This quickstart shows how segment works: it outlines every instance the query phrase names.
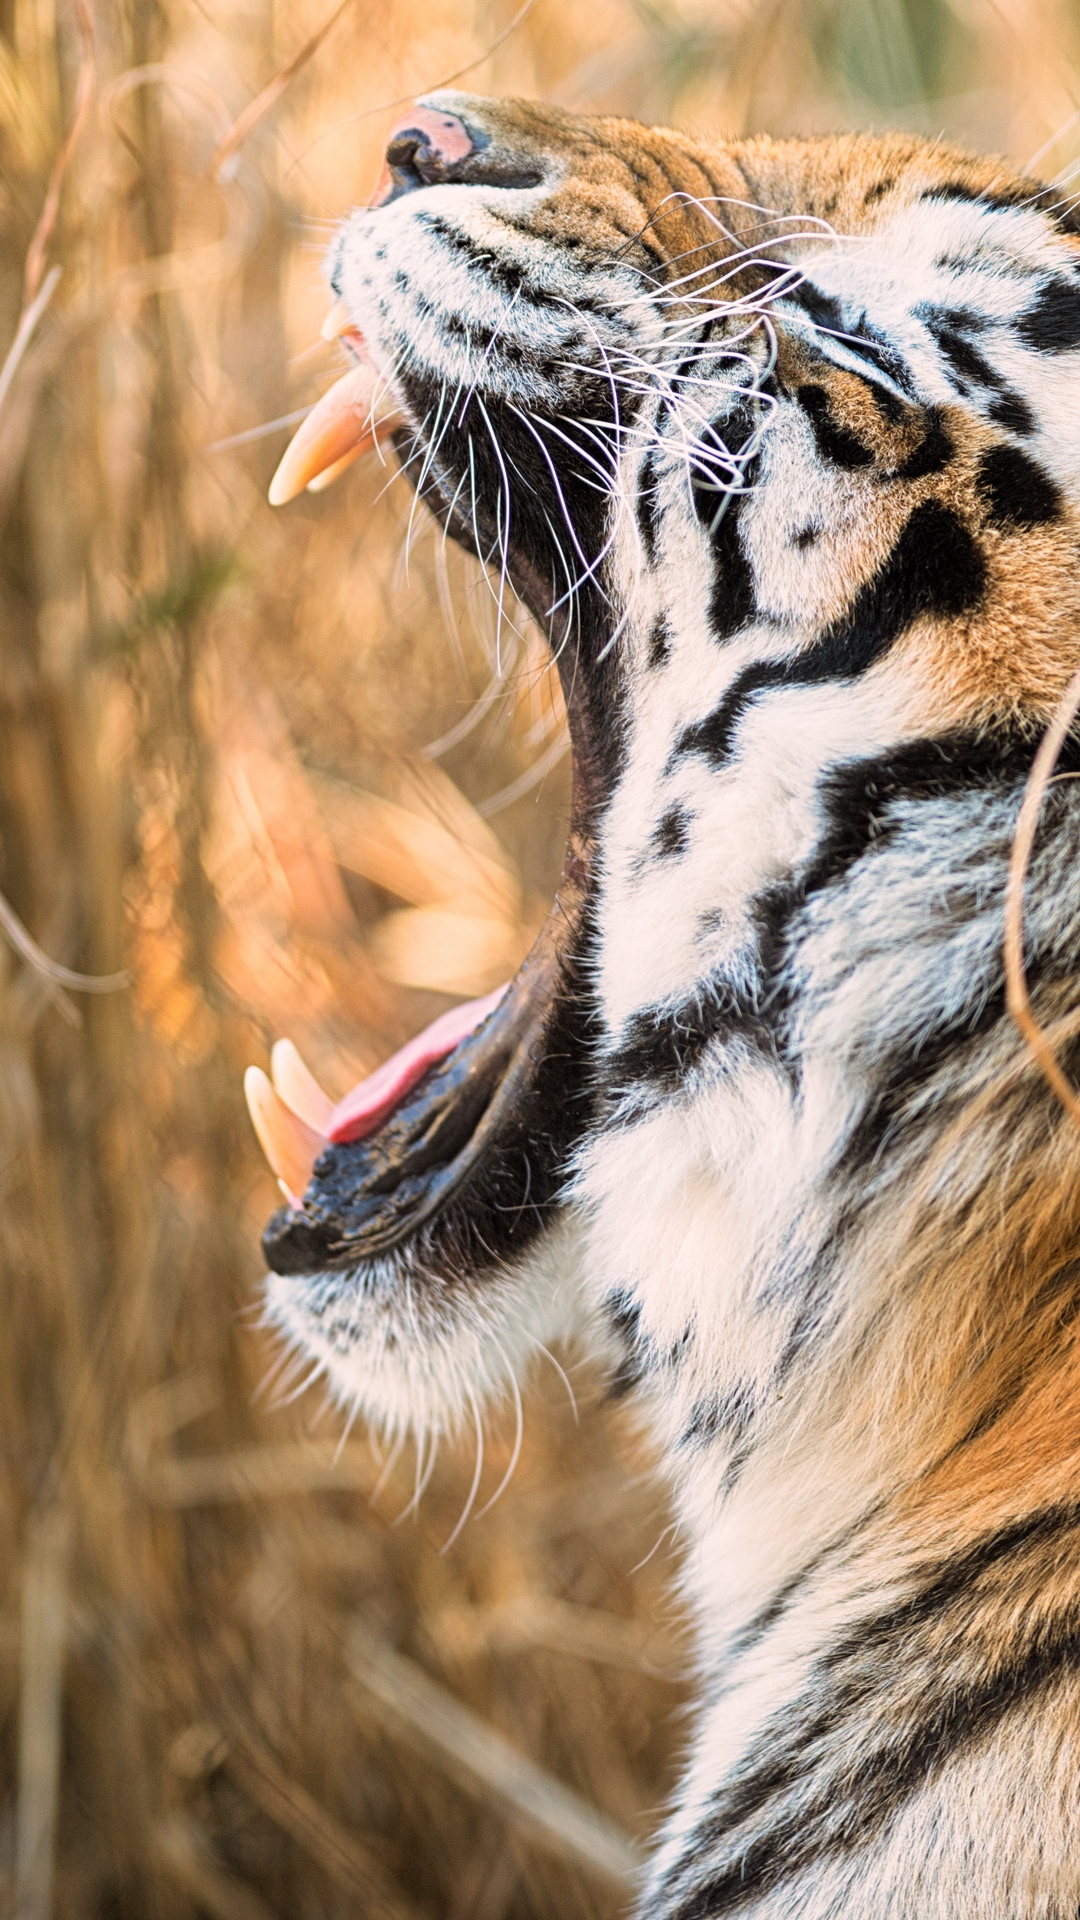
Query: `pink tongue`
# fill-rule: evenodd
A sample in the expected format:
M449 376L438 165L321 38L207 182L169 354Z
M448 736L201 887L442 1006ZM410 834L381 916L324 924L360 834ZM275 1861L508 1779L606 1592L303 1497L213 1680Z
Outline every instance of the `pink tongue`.
M333 1110L325 1135L336 1145L361 1139L376 1129L432 1065L443 1058L495 1008L507 990L505 984L490 994L455 1008L434 1021L346 1095Z

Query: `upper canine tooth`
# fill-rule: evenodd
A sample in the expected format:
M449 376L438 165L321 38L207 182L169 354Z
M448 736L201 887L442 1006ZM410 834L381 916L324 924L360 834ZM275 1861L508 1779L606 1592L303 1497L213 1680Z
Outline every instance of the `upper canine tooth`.
M271 1053L271 1078L274 1089L284 1103L322 1138L327 1135L330 1118L334 1110L334 1104L318 1083L291 1040L282 1039L275 1043Z
M291 1205L299 1207L316 1159L327 1143L325 1137L313 1128L284 1102L264 1072L256 1067L249 1067L245 1073L244 1089L251 1120L269 1164L283 1186Z
M323 339L329 341L337 339L345 329L352 324L350 315L344 301L339 298L335 300L323 323L320 332Z
M348 470L367 448L362 444L353 448L330 466L324 470L308 483L306 490L314 494L320 493L331 487L344 472Z
M400 423L400 417L376 370L367 362L342 375L323 396L303 422L285 452L272 480L268 497L272 506L286 504L331 467L339 468L347 455L365 451Z

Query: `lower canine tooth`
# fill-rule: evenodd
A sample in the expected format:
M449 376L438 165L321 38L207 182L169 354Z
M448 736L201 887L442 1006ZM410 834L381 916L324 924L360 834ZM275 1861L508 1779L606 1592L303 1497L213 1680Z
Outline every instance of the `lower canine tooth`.
M271 1079L274 1090L289 1108L322 1137L326 1136L334 1104L313 1076L293 1042L282 1038L274 1046L271 1053Z
M272 1170L282 1183L292 1204L299 1207L316 1159L326 1144L325 1137L310 1126L283 1101L264 1072L256 1067L249 1067L245 1075L244 1087L249 1113L257 1136Z

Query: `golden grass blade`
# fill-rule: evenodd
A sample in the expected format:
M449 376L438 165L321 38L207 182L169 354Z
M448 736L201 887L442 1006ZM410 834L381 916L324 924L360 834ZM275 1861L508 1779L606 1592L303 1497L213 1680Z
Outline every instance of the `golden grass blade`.
M229 161L263 117L270 111L302 69L306 66L353 0L340 0L339 4L308 39L303 44L292 60L260 91L235 120L216 148L208 169L212 177L219 178Z
M135 1484L141 1494L155 1504L178 1508L200 1507L230 1502L318 1492L369 1492L378 1475L368 1448L361 1446L338 1447L335 1443L287 1442L254 1446L223 1453L156 1460L138 1474Z
M0 409L4 404L19 366L33 337L39 321L49 304L61 276L62 269L55 265L49 272L36 295L21 314L14 338L0 369Z
M1061 1070L1048 1036L1032 1011L1023 958L1023 895L1043 801L1062 747L1080 708L1080 669L1066 687L1041 742L1026 784L1011 850L1005 894L1004 958L1007 1008L1049 1084L1076 1125L1080 1128L1080 1100Z
M16 1815L15 1920L51 1920L61 1768L62 1674L65 1648L70 1527L67 1515L55 1507L34 1514L23 1569L17 1811Z
M624 1889L634 1884L644 1864L644 1853L635 1840L564 1784L521 1753L408 1657L372 1637L362 1624L355 1623L349 1638L349 1667L359 1687L402 1732L470 1793L497 1807L541 1847Z
M495 1607L449 1609L432 1623L435 1634L458 1659L492 1651L509 1651L532 1646L678 1683L685 1677L686 1642L662 1636L646 1623L624 1619L609 1612L543 1596L527 1595Z
M185 1813L175 1812L160 1820L155 1831L156 1850L174 1880L215 1920L275 1920L271 1910L257 1895L219 1862L207 1836L195 1820Z
M516 973L528 947L528 936L519 923L468 910L472 903L450 901L445 908L410 908L384 916L371 940L371 952L382 977L396 984L468 997L481 995Z
M220 1381L203 1369L191 1369L159 1383L141 1394L132 1405L127 1418L124 1448L126 1462L133 1473L140 1475L150 1467L154 1449L184 1427L218 1408L223 1400Z
M248 1718L231 1697L235 1686L228 1678L218 1690L219 1715L228 1745L228 1770L246 1794L316 1862L336 1884L358 1897L365 1920L421 1920L413 1904L393 1885L373 1853L329 1815L313 1796L284 1770Z
M90 109L96 78L95 39L93 16L87 0L75 0L74 10L81 44L81 56L70 125L52 167L44 203L26 255L24 270L24 311L34 304L41 283L46 252L55 227L63 181Z
M480 846L466 838L456 814L451 820L369 793L328 776L312 774L308 777L339 864L415 905L432 905L456 896L471 895L499 913L515 909L519 897L516 877L492 834L477 819L476 823L487 836L487 845Z
M104 975L89 975L69 968L51 959L33 939L2 893L0 893L0 927L14 949L42 978L53 985L85 993L112 993L124 990L132 984L132 976L127 970Z

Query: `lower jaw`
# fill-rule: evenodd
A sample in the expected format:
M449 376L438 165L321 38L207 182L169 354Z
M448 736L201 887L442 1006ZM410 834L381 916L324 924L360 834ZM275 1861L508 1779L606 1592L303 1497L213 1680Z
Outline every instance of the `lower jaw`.
M378 1127L358 1139L330 1143L316 1161L302 1204L283 1207L268 1224L262 1247L271 1272L293 1278L352 1273L396 1257L457 1284L520 1257L557 1212L567 1164L588 1121L590 1042L586 1021L587 988L582 947L590 863L578 838L572 834L562 883L535 947L495 1008L447 1057L431 1067Z

